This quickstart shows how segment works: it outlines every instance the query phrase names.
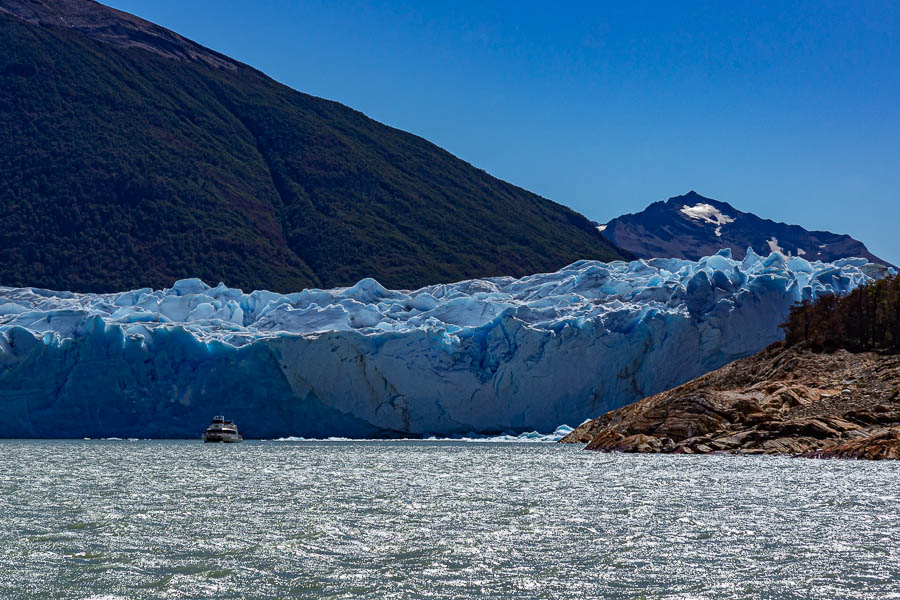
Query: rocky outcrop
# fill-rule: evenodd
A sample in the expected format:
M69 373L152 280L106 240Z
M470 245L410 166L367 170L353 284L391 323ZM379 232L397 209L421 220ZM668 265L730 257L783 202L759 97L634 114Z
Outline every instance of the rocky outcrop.
M792 455L825 458L900 459L900 356L840 351L831 354L815 353L800 347L786 348L778 342L758 354L735 362L683 385L605 414L576 429L561 442L586 443L589 450L652 453L708 454L715 453Z

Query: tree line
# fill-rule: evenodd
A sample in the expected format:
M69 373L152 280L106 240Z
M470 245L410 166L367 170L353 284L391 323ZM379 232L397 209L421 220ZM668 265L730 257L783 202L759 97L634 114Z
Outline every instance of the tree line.
M784 330L787 346L804 343L814 350L827 350L846 349L850 351L878 350L896 352L900 351L900 274L862 285L845 296L823 295L813 301L805 300L791 308L787 321L780 326Z

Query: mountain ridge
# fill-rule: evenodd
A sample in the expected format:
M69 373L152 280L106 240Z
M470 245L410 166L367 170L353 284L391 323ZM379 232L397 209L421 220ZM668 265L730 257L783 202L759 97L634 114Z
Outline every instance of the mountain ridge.
M788 256L801 256L809 260L835 261L841 258L862 257L887 266L894 266L871 253L863 243L847 235L823 231L811 231L802 227L759 217L755 214L738 210L728 203L703 196L692 190L686 194L653 203L642 211L619 216L598 228L607 239L641 258L666 258L673 257L697 260L703 256L713 254L723 247L731 248L733 255L739 259L744 257L749 246L758 254L764 255L772 251L779 251Z
M138 48L179 60L190 60L213 67L235 70L247 66L156 24L136 16L90 0L70 0L62 2L54 0L3 0L0 11L31 24L63 27L79 31L96 40L122 48Z
M255 70L153 24L87 0L57 1L1 0L0 44L9 50L0 61L0 207L9 218L0 240L8 258L0 264L0 284L86 291L165 286L185 277L227 282L230 286L281 291L349 285L370 276L393 288L413 288L435 282L552 271L583 258L606 260L631 257L601 237L586 218L570 209L495 178L420 137L382 124L349 107L290 89ZM54 24L55 10L63 15L65 27ZM150 43L162 45L164 52L147 51Z

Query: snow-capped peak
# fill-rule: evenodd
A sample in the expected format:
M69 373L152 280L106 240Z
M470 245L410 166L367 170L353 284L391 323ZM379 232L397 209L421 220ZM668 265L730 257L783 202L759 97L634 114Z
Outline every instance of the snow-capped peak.
M721 237L721 229L724 225L734 222L734 218L724 214L718 209L712 205L707 203L699 203L693 206L683 206L679 211L691 219L699 220L716 225L715 234L717 237Z
M870 253L863 243L848 236L824 231L809 231L800 227L761 218L753 213L741 211L724 202L704 197L692 191L683 195L652 203L644 211L623 215L606 221L606 228L602 235L615 244L641 258L677 258L697 260L712 251L725 247L731 248L737 258L744 257L746 248L753 247L756 254L768 254L774 251L787 256L791 254L828 262L850 257L865 257L871 262L892 266Z

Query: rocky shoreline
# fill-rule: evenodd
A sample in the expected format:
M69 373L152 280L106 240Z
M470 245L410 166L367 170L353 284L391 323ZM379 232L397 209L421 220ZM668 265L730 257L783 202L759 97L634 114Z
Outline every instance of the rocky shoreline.
M798 346L787 348L777 342L756 355L732 363L680 386L605 414L580 426L564 438L560 443L586 443L589 450L646 453L781 455L823 458L875 459L900 459L900 355L882 355L871 352L854 354L843 350L832 353L817 353Z

